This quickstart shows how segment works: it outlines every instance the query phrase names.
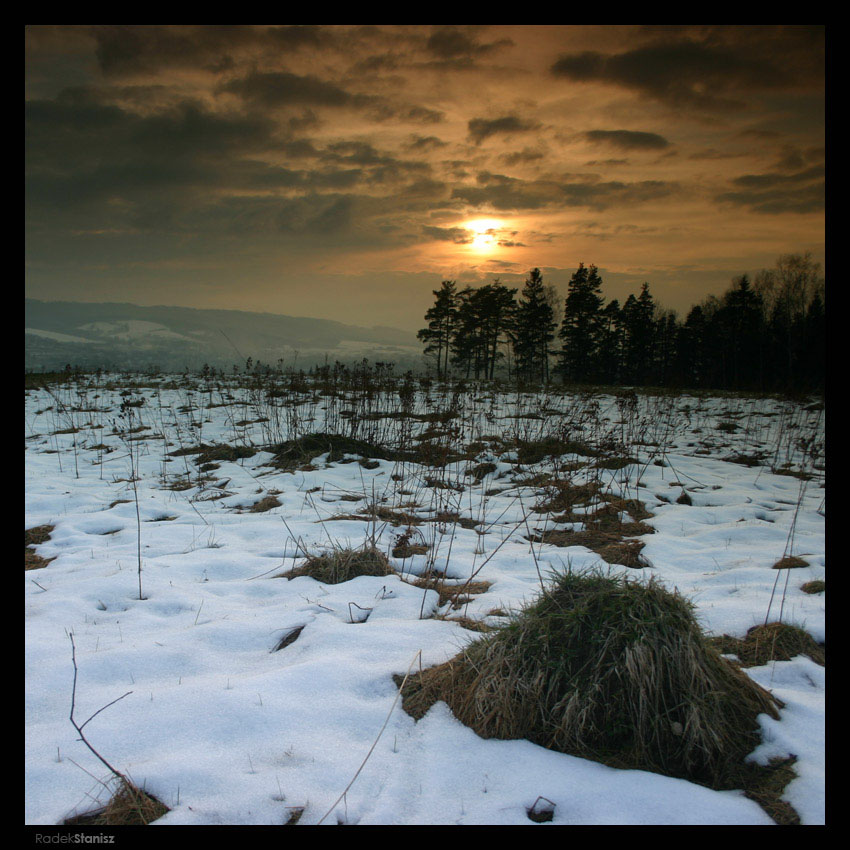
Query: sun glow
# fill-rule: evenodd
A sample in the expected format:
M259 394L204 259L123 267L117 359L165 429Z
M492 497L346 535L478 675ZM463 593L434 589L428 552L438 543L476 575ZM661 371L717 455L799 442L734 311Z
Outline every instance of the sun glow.
M471 250L480 253L489 253L495 250L498 246L498 232L503 226L503 222L496 219L479 219L467 222L464 226L466 230L471 232L472 238L470 244Z

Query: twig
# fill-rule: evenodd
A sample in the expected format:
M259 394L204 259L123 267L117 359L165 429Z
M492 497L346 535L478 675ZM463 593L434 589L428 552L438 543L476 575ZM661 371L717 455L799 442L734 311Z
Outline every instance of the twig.
M421 656L422 650L418 650L409 666L401 685L389 711L382 727L363 761L350 781L342 793L319 821L317 825L321 825L324 820L329 816L339 803L343 800L371 756L387 725L394 709L402 693L404 686L417 659L421 660Z
M70 716L70 721L78 733L81 740L89 749L111 772L117 778L123 783L130 784L128 779L108 762L91 744L86 738L82 730L96 715L133 692L131 690L99 709L86 720L82 725L78 724L74 717L76 697L76 689L78 670L75 654L75 644L73 634L69 634L72 648L72 662L74 670Z

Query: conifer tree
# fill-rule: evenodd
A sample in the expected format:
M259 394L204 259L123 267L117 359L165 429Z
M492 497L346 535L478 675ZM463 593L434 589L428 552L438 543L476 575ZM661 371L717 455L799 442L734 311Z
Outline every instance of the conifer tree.
M456 331L452 340L452 363L465 370L466 377L493 378L497 362L505 356L499 347L507 340L512 327L516 289L511 289L496 281L477 288L466 287L459 295Z
M728 364L727 385L734 389L752 389L761 388L763 383L762 360L764 346L763 305L760 295L751 288L749 277L745 274L735 280L732 285L723 295L721 308L717 315Z
M456 328L458 317L458 295L455 282L444 280L439 290L434 290L435 304L424 314L429 325L418 332L417 337L425 343L424 354L436 356L437 378L445 378L447 374L451 344Z
M652 369L653 345L655 330L655 302L649 291L649 284L645 282L638 297L630 295L623 307L623 321L625 338L624 345L624 380L630 383L641 385L649 382Z
M597 357L601 331L601 306L604 300L601 294L601 280L595 265L586 267L581 263L569 282L562 324L558 335L562 342L559 369L564 381L587 382L595 379L598 368Z
M549 347L555 335L556 324L545 286L539 268L531 270L523 288L520 299L516 307L513 329L514 348L516 361L516 372L518 379L530 382L549 382Z

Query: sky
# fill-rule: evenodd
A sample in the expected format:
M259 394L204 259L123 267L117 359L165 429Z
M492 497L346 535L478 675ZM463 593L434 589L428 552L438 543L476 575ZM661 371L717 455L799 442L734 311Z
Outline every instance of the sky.
M257 311L417 330L443 279L474 286L497 281L519 288L535 266L563 295L579 262L599 267L606 299L624 300L646 281L659 304L684 316L692 305L727 288L734 277L773 266L780 254L809 252L824 260L825 38L823 26L284 26L38 26L25 28L25 220L26 296L45 300L106 301Z

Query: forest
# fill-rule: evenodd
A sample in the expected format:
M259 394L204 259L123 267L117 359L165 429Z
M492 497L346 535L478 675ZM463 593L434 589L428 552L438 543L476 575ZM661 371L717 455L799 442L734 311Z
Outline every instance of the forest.
M474 379L505 377L527 387L554 383L672 387L777 392L822 391L825 368L825 282L820 264L806 253L781 255L773 268L734 278L722 296L711 295L691 308L684 319L655 301L647 281L621 304L616 298L607 302L602 292L603 282L596 266L580 264L569 281L566 298L561 300L555 285L545 282L538 267L531 270L520 292L499 282L459 289L456 282L444 279L425 318L427 325L418 332L426 358L439 379L452 376Z

